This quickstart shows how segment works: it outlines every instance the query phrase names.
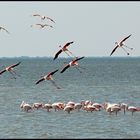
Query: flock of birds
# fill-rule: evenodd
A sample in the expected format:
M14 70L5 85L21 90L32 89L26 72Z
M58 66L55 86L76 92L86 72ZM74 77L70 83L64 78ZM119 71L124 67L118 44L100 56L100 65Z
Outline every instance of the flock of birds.
M46 19L50 20L51 22L55 23L55 21L51 18L47 16L44 16L43 14L43 16L39 14L33 14L32 16L38 17L42 20L40 21L44 21ZM34 24L30 26L32 27L36 26L41 28L41 29L45 27L49 27L53 28L53 26L49 24L44 23L46 24L36 23L38 24Z
M79 112L81 110L88 112L100 111L103 110L111 115L115 113L117 116L118 112L123 111L125 115L126 111L133 113L132 114L132 116L134 112L140 112L140 107L136 106L132 106L125 103L109 103L111 102L98 103L93 101L87 100L83 100L77 103L77 102L70 101L66 103L62 102L56 102L52 103L48 102L49 103L43 103L39 102L37 103L33 103L31 106L30 104L23 101L22 102L20 106L20 107L22 111L31 112L36 110L41 109L47 110L47 112L52 112L54 109L55 113L57 111L65 111L69 113L72 112L77 111Z
M61 48L56 53L53 59L54 60L56 60L61 53L64 52L69 56L72 57L73 55L74 59L73 59L67 64L65 64L65 65L61 71L59 72L62 73L68 69L68 68L73 66L77 66L76 69L80 71L78 72L81 72L78 67L79 66L78 61L84 58L84 56L80 57L76 57L71 51L69 51L68 47L73 43L75 42L73 41L65 43L62 47L60 44L59 48ZM57 72L60 70L58 69L53 71L52 71L47 74L48 75L43 76L35 83L36 85L43 81L47 80L51 81L52 84L58 89L60 89L60 86L57 85L54 80L52 76ZM7 66L7 67L0 71L0 75L4 73L5 72L10 72L8 73L12 74L13 78L16 79L16 75L18 75L19 76L14 69L14 67L18 66L21 62L18 62L18 63L10 65L11 66ZM47 16L42 15L38 14L34 14L31 16L38 17L43 21L46 19L50 20L51 22L56 23L53 19ZM36 26L34 25L39 26L41 27L39 28L44 28L46 26L54 27L52 25L46 24L36 23L38 24L31 25L31 27ZM6 31L7 33L11 33L8 30L3 27L0 27L0 29Z
M62 47L60 44L59 48L60 48L55 54L53 58L54 62L57 58L58 60L59 55L64 52L65 53L70 57L73 58L70 62L65 64L63 68L61 69L60 73L64 73L65 71L71 67L74 67L80 72L78 61L86 57L83 57L85 56L79 57L75 56L69 49L69 46L75 42L73 41L69 42L66 42ZM106 104L99 104L95 106L95 103L93 103L89 102L88 104L84 102L82 102L78 104L79 106L78 110L81 109L88 111L95 111L93 110L99 111L101 108L106 110L108 112L116 112L116 113L122 109L120 108L122 108L120 104L115 105L110 103ZM33 110L33 108L45 108L49 111L54 108L53 104L49 104L37 103L32 106L27 103L25 103L24 100L20 106L22 109L28 112L29 110ZM58 89L61 89L55 82L52 76L57 72L59 71L59 68L48 73L47 75L43 76L35 82L36 85L42 82L47 80L52 82L51 83ZM75 103L73 102L65 104L63 103L61 103L56 105L55 111L58 110L64 110L70 113L70 111L74 110L77 108ZM126 49L127 48L131 50L133 50L133 48L131 48L125 45L125 41L132 35L130 33L130 35L126 37L119 42L115 42L116 46L115 47L112 51L110 55L111 56L118 48L122 48L128 56L129 54ZM14 69L16 67L20 65L22 63L20 62L7 66L7 67L0 71L0 75L1 75L6 72L10 72L8 73L12 74L13 78L16 79L16 75L18 75L19 76ZM53 19L47 16L42 15L38 14L34 14L31 16L38 17L43 21L46 19L52 21L50 22L56 23ZM32 27L36 26L41 28L41 29L48 26L49 27L53 28L53 26L49 24L47 24L37 23L30 26ZM139 108L130 106L130 107L127 106L126 110L133 110L132 113L136 111L140 111L140 109ZM10 34L10 32L6 29L4 27L0 27L0 31L3 30ZM132 108L134 109L131 109Z

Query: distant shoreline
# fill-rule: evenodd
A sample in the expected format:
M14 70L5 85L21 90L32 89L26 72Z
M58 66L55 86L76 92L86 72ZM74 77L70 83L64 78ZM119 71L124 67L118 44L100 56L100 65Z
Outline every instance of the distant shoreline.
M16 57L12 56L14 57L0 57L0 59L13 59L17 58L28 59L45 59L43 58L47 59L51 59L54 57L49 56L51 57L47 56L14 56ZM117 58L121 58L125 59L132 58L140 58L140 56L110 56L112 57L108 56L85 56L85 60L87 58L110 58L108 59ZM69 59L74 57L59 57L59 59Z

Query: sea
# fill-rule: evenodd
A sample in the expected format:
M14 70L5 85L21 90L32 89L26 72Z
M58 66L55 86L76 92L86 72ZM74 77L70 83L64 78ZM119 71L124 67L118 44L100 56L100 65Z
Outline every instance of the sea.
M105 138L113 139L130 138L128 139L140 138L140 112L134 112L133 116L132 113L127 111L125 114L121 110L116 116L114 113L110 114L104 110L89 112L81 109L79 112L74 110L68 113L63 110L57 111L52 110L48 113L45 109L40 109L28 112L23 111L20 107L22 100L31 105L38 102L47 103L61 102L66 103L70 101L76 102L80 102L84 100L89 100L93 102L102 103L108 102L113 103L125 103L131 106L140 106L140 57L127 57L86 57L78 61L79 67L77 68L74 66L67 69L64 73L60 73L65 64L70 62L72 58L59 58L55 60L50 57L22 57L4 58L0 58L0 70L2 70L6 67L16 63L21 62L18 66L14 68L16 75L13 75L7 72L0 75L0 139L9 139L13 138L26 139L30 138L47 139L68 139L72 138L75 139L94 138L107 139ZM43 76L57 69L59 70L53 76L55 83L62 88L58 89L49 81L43 81L36 85L35 83Z

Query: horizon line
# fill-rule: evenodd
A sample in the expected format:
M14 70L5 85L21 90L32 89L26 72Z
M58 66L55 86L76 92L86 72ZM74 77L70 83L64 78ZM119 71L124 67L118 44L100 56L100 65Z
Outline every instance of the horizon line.
M53 56L4 56L0 57L0 59L7 58L53 58ZM108 58L117 58L121 57L122 58L131 58L129 57L133 58L140 57L140 56L83 56L86 58L103 58L101 57ZM61 57L63 56L59 57L59 59L65 59L74 58L72 57ZM79 55L79 57L80 57L80 56Z

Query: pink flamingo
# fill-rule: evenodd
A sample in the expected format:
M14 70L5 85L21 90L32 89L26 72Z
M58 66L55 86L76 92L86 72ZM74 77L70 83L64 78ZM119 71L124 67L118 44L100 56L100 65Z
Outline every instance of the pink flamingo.
M33 109L32 106L27 103L26 104L23 100L20 106L20 108L24 111L28 112Z
M61 88L57 86L52 77L52 75L54 75L58 70L59 69L56 70L52 72L51 72L40 79L35 83L38 84L43 81L46 80L47 80L51 81L54 86L58 89L59 89Z
M74 111L74 106L69 104L70 105L66 105L63 110L68 112L69 114L73 109Z
M84 58L84 55L83 57L79 57L78 59L78 57L75 59L71 61L62 69L60 73L62 73L67 69L72 66L76 66L75 65L78 66L79 66L78 62L76 62ZM80 73L82 72L78 69L80 72ZM76 68L77 68L78 67L76 67Z
M128 111L132 112L132 115L133 117L133 113L137 111L140 111L140 108L138 107L132 106L128 106L127 109Z
M14 72L14 67L18 66L21 62L18 62L18 63L11 65L5 68L4 70L0 71L0 75L7 71L8 72L9 72L14 76L15 73L17 75L15 71ZM14 78L16 79L15 76ZM19 75L18 74L18 76L19 76Z
M39 108L43 108L43 103L33 103L33 106L32 107L37 109L38 111Z
M55 55L54 59L53 60L57 59L60 53L65 52L69 57L70 55L66 52L68 51L69 53L73 55L73 53L69 51L68 48L70 45L71 44L75 42L73 41L71 42L67 42ZM59 47L61 47L60 45Z
M58 110L60 110L64 109L65 105L64 103L60 102L56 102L52 104L52 108L56 110L54 111Z
M52 104L48 103L47 103L43 105L43 108L48 110L46 111L49 112L50 112L50 109L52 109Z
M130 35L126 37L121 41L119 43L117 42L114 43L118 45L112 50L112 51L110 55L110 56L114 53L117 48L121 47L127 54L128 56L129 54L125 49L124 47L123 49L123 46L128 48L132 50L134 48L129 48L129 47L125 45L124 41L128 39L131 35L130 33Z

